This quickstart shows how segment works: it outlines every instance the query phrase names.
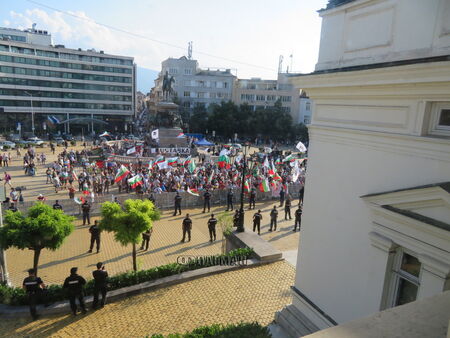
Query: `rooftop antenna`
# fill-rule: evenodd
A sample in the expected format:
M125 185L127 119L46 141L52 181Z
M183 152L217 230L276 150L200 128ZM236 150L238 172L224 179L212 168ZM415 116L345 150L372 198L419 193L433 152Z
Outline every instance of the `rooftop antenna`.
M293 53L291 53L290 58L290 69L292 73L293 65Z
M188 58L189 60L192 59L192 51L193 43L191 40L188 44Z
M280 55L279 58L278 73L282 73L282 67L283 59L283 55Z

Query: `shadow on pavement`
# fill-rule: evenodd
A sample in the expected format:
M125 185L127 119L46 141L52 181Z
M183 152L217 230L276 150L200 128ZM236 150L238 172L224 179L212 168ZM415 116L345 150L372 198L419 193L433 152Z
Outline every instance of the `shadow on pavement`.
M66 259L57 260L40 265L39 264L39 269L50 267L56 265L63 263L64 263L89 255L91 255L87 252L71 257L65 258Z

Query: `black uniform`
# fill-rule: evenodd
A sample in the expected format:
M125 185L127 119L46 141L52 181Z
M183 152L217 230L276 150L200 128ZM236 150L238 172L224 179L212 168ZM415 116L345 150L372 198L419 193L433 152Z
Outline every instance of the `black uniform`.
M70 306L73 314L76 315L77 310L76 299L78 299L82 312L85 313L86 311L83 294L83 290L82 288L86 283L85 279L81 276L77 274L72 274L66 278L63 287L68 290L68 294L69 298Z
M90 205L87 203L83 203L81 207L82 208L83 220L83 225L85 225L87 220L87 222L90 226Z
M283 188L282 188L280 192L280 196L279 194L280 200L280 207L283 206L285 196L285 192Z
M188 235L188 242L189 240L190 242L191 238L192 220L188 217L187 217L183 220L182 225L183 233L183 237L181 242L184 242L185 240L186 232Z
M151 228L142 234L142 241L141 248L139 249L143 250L145 245L145 251L147 251L149 247L149 243L150 239L153 229Z
M252 207L254 210L255 206L256 196L256 192L252 189L250 193L249 202L249 208L251 211Z
M89 228L90 235L91 233L90 247L89 252L92 252L93 246L94 248L94 243L96 243L97 254L100 250L100 242L101 240L100 235L101 231L99 227L95 224Z
M9 206L8 209L9 210L14 211L12 212L17 212L18 210L15 205L16 204L13 204Z
M237 227L239 222L240 214L238 210L236 210L235 214L233 216L233 227Z
M226 211L231 210L233 210L233 199L234 195L233 191L230 190L227 195L227 207Z
M304 194L304 186L300 189L299 194L299 203L302 203L303 202Z
M297 230L297 224L300 231L301 219L302 213L302 209L300 208L298 208L295 212L295 222L293 231L295 231Z
M271 218L269 231L272 231L273 226L275 231L277 227L277 223L278 211L276 209L272 209L270 216Z
M103 269L100 269L93 271L94 283L94 291L93 295L94 297L92 305L92 309L96 309L98 304L99 294L101 293L102 297L100 306L103 307L105 303L106 299L107 287L107 283L108 273Z
M288 215L290 220L291 218L292 220L291 213L291 200L288 198L285 203L285 220L287 220L288 218L287 219Z
M261 213L258 212L254 214L253 219L253 232L255 232L256 227L258 231L258 234L260 234L260 226L262 218L262 217Z
M62 206L58 203L56 203L53 205L53 209L58 210L62 210Z
M36 307L38 300L39 295L42 289L41 290L41 285L43 285L43 280L39 277L33 276L29 276L24 279L23 284L24 287L28 296L29 303L30 313L33 319L35 319L38 317L36 309Z
M175 208L173 216L175 216L177 213L178 210L179 214L180 216L181 214L181 205L182 197L178 194L177 194L174 199L175 204Z
M208 228L211 242L216 240L216 229L217 219L213 217L211 217L208 221Z
M208 209L208 213L210 210L210 201L211 193L208 191L207 190L204 194L204 205L203 214L205 211L207 206Z
M155 206L155 199L152 193L148 198Z

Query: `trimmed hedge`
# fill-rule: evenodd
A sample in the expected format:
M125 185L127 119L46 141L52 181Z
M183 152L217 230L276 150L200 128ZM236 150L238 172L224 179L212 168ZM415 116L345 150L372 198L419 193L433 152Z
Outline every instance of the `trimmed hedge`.
M223 324L214 324L210 326L206 326L200 327L190 332L182 334L170 334L165 337L168 338L236 338L268 338L272 337L270 333L268 328L261 326L258 322L248 323L244 323L242 322L238 324L221 325ZM165 338L164 335L158 334L156 335L152 335L151 338Z
M122 273L108 278L108 290L114 290L150 281L184 272L221 264L228 262L238 262L242 260L250 258L253 253L253 249L249 248L240 248L231 251L226 254L213 256L211 259L200 259L191 261L187 264L172 263L153 268L146 270L134 271ZM0 303L11 305L28 305L28 300L25 291L21 288L8 286L0 284ZM42 302L47 304L67 299L66 292L61 285L50 285L43 294ZM85 295L93 295L94 280L90 279L84 287Z

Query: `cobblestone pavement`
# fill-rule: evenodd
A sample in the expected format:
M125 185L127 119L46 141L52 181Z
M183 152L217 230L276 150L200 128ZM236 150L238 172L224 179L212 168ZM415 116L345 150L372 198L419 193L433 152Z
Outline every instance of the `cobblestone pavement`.
M144 269L176 261L179 255L211 255L220 253L222 249L222 231L217 227L217 239L216 243L210 243L208 231L206 224L210 214L201 213L202 209L197 208L188 210L184 210L181 216L172 217L172 210L164 210L161 220L156 222L150 244L150 250L146 252L140 251L138 255L138 266ZM132 269L131 246L123 247L113 239L113 234L103 232L101 252L88 254L89 238L88 226L81 226L81 220L76 220L76 229L66 240L59 250L53 251L43 250L40 257L39 274L47 284L60 284L68 274L71 267L75 266L79 267L79 273L89 279L97 261L103 261L111 275ZM2 179L5 169L11 174L13 186L25 186L24 195L26 201L34 201L39 193L43 193L49 200L69 198L66 191L56 194L50 185L45 184L45 171L43 166L39 165L36 177L25 176L22 167L22 158L16 155L15 151L11 151L13 160L9 168L0 168ZM284 221L284 213L279 207L279 221L278 232L268 232L269 224L269 211L276 202L257 202L257 207L263 210L263 218L261 230L261 236L281 251L296 250L299 242L299 232L292 232L294 220ZM8 249L6 253L8 268L11 280L14 285L20 285L32 263L33 251L27 250ZM180 243L182 234L181 229L181 222L186 212L190 213L193 220L192 242ZM255 211L246 211L245 223L247 231L252 231L252 217ZM47 148L37 148L37 153L46 152L48 163L56 159L56 155L52 155ZM226 209L223 205L211 209L216 215ZM57 153L62 151L63 147L57 147ZM292 215L295 210L296 206L292 208Z
M58 315L42 318L33 322L26 318L14 319L1 319L0 324L0 335L6 337L140 337L157 333L167 334L177 332L186 332L200 326L216 323L233 323L257 321L263 325L267 325L273 320L275 312L291 302L290 287L294 281L294 267L282 261L266 265L242 269L202 278L174 286L136 296L114 303L106 305L104 309L75 317L68 315Z

